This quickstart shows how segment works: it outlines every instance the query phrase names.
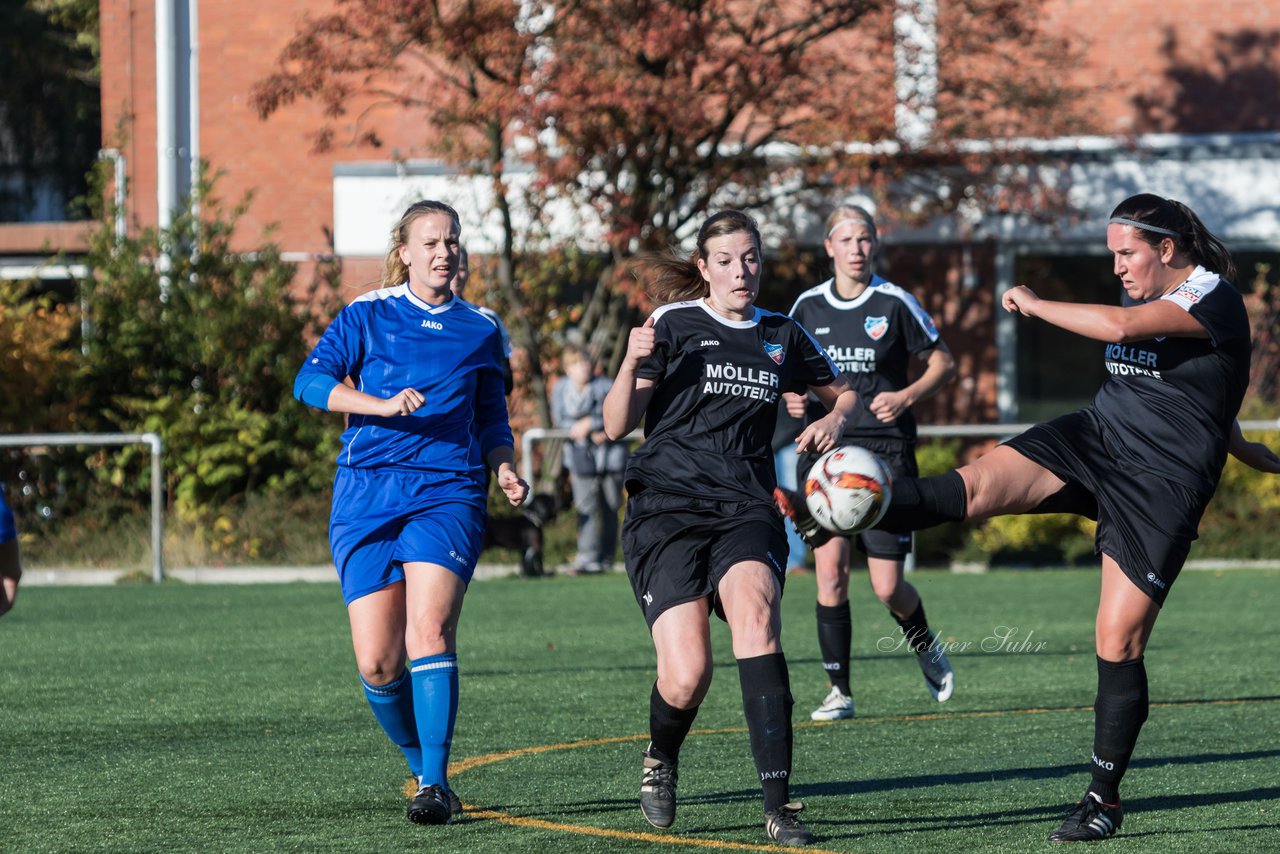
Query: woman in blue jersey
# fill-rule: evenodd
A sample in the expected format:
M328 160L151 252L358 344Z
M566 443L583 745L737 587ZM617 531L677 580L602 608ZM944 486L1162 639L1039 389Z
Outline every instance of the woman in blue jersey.
M771 444L781 392L811 390L833 411L806 427L797 440L801 448L833 448L857 401L848 383L808 334L788 317L756 308L762 263L760 234L752 218L734 210L711 215L700 229L691 258L666 255L650 259L647 291L660 306L642 326L631 330L626 355L604 403L604 431L611 440L622 439L644 418L645 439L624 473L628 496L622 539L626 568L656 648L658 676L650 695L650 743L643 756L641 810L652 825L668 828L675 820L678 753L710 685L712 673L709 615L714 611L729 624L751 747L764 795L765 825L769 839L788 844L809 844L815 838L798 816L804 805L789 799L792 748L789 679L780 641L780 600L788 555L785 533L771 500L775 479Z
M522 503L529 487L515 472L513 442L504 398L501 336L492 321L449 291L458 263L459 218L453 208L436 201L412 204L394 227L381 288L353 300L333 321L296 376L295 397L311 406L348 415L338 462L330 524L331 546L349 616L358 671L371 709L386 733L403 751L419 785L407 811L409 820L425 824L447 824L462 808L445 777L458 701L456 631L464 594L476 565L486 516L485 469L492 469L512 506Z
M3 487L0 487L0 616L11 610L16 600L19 585L22 574L19 548L13 514L5 499Z
M1096 621L1097 687L1091 781L1084 796L1049 838L1054 841L1092 841L1114 835L1123 818L1118 789L1148 711L1148 683L1142 657L1156 619L1196 537L1199 520L1215 490L1228 453L1257 470L1280 474L1280 458L1263 444L1244 441L1236 417L1248 384L1251 343L1248 317L1241 296L1230 283L1236 272L1228 250L1185 204L1142 193L1125 200L1111 213L1106 242L1125 293L1122 306L1041 300L1028 286L1013 287L1002 296L1003 308L1103 343L1108 377L1089 407L1032 428L969 465L939 477L896 479L892 499L881 528L912 531L945 521L978 520L1006 514L1069 512L1097 520L1096 548L1101 556L1101 591Z

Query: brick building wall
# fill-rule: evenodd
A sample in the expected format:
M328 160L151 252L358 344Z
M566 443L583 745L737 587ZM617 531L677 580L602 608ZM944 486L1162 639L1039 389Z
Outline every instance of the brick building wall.
M1179 133L1219 133L1278 129L1280 112L1280 5L1269 3L1224 3L1202 0L1134 0L1120 4L1089 0L1047 0L1045 10L1051 32L1071 33L1071 41L1083 48L1084 62L1063 72L1095 93L1090 111L1101 134Z
M1123 134L1156 131L1203 132L1274 128L1280 105L1280 11L1272 4L1223 4L1206 0L1138 1L1117 5L1094 0L1046 0L1045 13L1053 30L1068 33L1084 52L1085 62L1063 73L1097 90L1091 110L1099 132ZM320 106L309 102L291 104L264 121L249 104L251 87L270 72L280 51L304 16L322 14L327 6L298 0L226 0L199 6L200 155L225 174L217 186L223 199L236 200L251 190L255 200L244 222L242 240L250 246L267 225L278 222L277 240L286 252L327 254L333 221L332 167L338 162L391 160L393 153L410 158L428 130L413 116L385 110L372 116L385 143L381 149L337 147L326 153L315 153L311 136L319 124ZM144 223L155 223L155 67L154 6L126 0L105 0L101 3L104 137L110 145L119 126L126 133L131 215Z
M242 247L252 249L268 226L278 226L272 238L287 253L322 255L330 253L333 215L332 170L336 162L363 160L387 161L394 151L410 157L425 130L413 116L386 111L372 115L387 146L382 149L351 149L339 145L325 153L316 153L313 136L321 121L321 108L313 102L294 103L263 121L250 104L252 86L270 73L280 52L304 16L323 14L327 5L303 0L228 0L199 6L199 155L221 174L216 187L218 197L232 204L251 191L253 199L238 236ZM156 105L154 5L124 0L103 0L101 7L103 128L107 146L114 144L117 128L123 128L128 164L130 217L145 225L156 223Z

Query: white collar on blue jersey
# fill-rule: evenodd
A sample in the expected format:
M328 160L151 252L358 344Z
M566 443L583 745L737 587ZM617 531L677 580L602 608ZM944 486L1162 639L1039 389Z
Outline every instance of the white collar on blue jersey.
M437 314L447 310L452 307L455 303L460 301L456 295L451 293L450 298L443 303L437 306L430 305L414 294L407 281L394 290L402 290L413 305L431 314Z

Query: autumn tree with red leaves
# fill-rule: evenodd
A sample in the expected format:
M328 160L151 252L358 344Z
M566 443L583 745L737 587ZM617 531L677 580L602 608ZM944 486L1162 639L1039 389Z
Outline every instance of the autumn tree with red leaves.
M512 192L502 173L516 151L539 175L527 203L533 211L555 198L597 216L613 263L592 290L579 323L606 365L614 366L643 297L625 263L639 252L670 246L713 209L725 206L759 209L858 189L877 198L885 211L920 217L993 203L1006 210L1044 206L1052 192L1020 170L1017 138L1053 136L1086 128L1060 70L1071 59L1068 43L1043 31L1038 2L963 0L941 9L924 47L895 29L915 6L911 0L584 0L542 4L533 0L339 1L334 13L308 21L281 54L277 72L256 87L255 101L264 116L299 98L317 99L334 121L352 123L355 144L373 141L351 106L379 101L419 113L431 131L422 148L453 164L491 177L505 233L497 280L512 311L517 340L536 355L541 331L525 305L511 216ZM545 383L531 358L533 394L545 424ZM333 144L333 127L318 130L319 141ZM912 91L910 75L921 68L922 85Z

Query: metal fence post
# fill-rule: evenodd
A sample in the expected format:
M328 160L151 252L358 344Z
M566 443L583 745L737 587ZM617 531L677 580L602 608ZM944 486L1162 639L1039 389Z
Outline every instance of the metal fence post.
M147 433L142 435L151 448L151 524L152 578L154 583L161 583L164 579L163 545L164 535L163 509L164 504L162 456L163 444L161 437L154 433Z

